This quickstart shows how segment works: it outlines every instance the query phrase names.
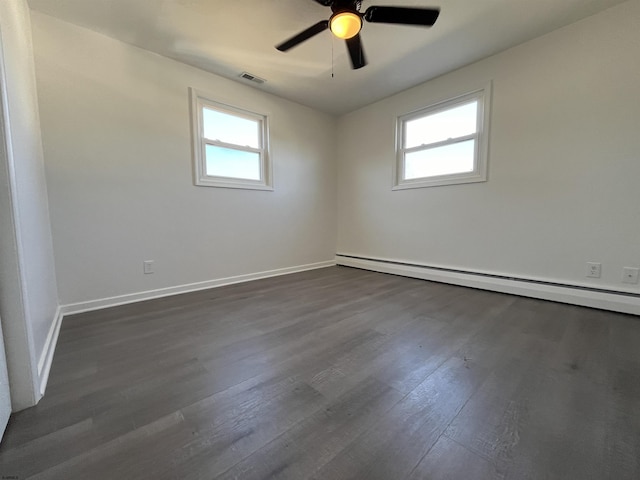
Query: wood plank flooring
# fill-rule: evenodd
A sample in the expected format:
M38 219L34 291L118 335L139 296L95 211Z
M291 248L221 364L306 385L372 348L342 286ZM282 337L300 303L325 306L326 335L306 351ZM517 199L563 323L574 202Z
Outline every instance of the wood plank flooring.
M28 479L272 479L362 480L604 479L640 479L640 321L637 317L341 267L333 267L65 317L46 394L38 406L13 415L0 448L0 478Z

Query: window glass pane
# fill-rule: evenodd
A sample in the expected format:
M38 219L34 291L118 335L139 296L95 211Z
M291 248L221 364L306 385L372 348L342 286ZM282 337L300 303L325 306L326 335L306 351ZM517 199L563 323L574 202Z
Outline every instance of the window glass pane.
M477 118L478 100L443 111L405 122L405 139L404 148L410 148L433 143L476 133L477 129Z
M218 176L254 180L261 180L260 157L259 153L252 152L247 152L210 145L206 145L206 175L211 176Z
M203 110L203 116L204 138L211 140L216 140L227 143L255 148L260 148L260 122L256 120L252 120L225 113L204 107Z
M452 174L471 172L474 170L474 162L475 140L470 140L435 148L409 153L405 155L405 166L404 179L406 180Z

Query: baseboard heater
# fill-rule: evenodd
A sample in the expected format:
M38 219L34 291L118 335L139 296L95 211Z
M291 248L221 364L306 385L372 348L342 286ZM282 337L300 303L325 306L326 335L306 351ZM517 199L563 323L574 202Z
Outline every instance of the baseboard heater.
M555 282L489 273L469 271L457 269L406 262L397 260L383 259L359 256L348 254L336 254L336 264L346 266L410 277L518 295L631 314L640 315L640 293L612 290L587 286L566 284Z

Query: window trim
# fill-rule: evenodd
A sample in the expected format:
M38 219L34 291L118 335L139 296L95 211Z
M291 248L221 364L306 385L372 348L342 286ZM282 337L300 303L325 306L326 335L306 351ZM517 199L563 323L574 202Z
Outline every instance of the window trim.
M491 98L491 81L483 87L433 104L428 106L396 117L396 154L393 164L393 185L392 190L398 190L470 183L483 182L487 181L488 147ZM464 136L409 148L404 148L405 126L407 121L448 110L473 100L478 100L477 120L478 128L475 133ZM416 151L421 151L467 141L475 138L474 161L474 171L411 179L404 179L405 155Z
M190 88L192 152L193 174L194 186L201 186L273 191L272 170L269 147L269 128L267 115L250 111L213 100L211 96L192 88ZM204 138L203 108L208 108L228 114L258 122L260 135L260 148L231 144L217 140L212 140ZM207 144L240 151L258 153L260 160L260 179L256 180L228 177L206 175L206 148Z

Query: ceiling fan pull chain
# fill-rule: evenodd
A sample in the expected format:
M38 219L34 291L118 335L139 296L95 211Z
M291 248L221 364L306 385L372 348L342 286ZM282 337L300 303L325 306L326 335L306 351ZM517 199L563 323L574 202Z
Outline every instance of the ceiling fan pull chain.
M334 40L332 36L331 41L331 78L334 78Z

